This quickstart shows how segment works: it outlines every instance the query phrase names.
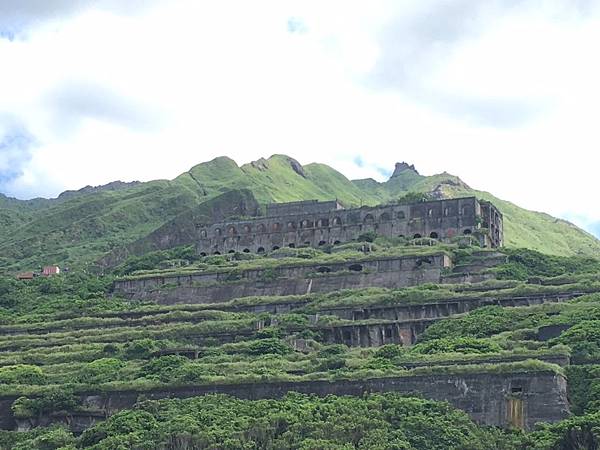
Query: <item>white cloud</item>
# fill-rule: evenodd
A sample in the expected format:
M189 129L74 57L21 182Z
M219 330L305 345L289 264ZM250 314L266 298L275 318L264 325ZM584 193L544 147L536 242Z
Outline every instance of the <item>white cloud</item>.
M351 178L371 176L382 180L381 171L404 159L426 174L448 171L460 175L466 182L524 206L571 218L590 229L600 218L594 182L599 139L596 122L600 101L600 66L594 48L600 40L600 16L595 2L539 1L442 2L436 0L395 2L383 0L365 6L364 2L228 1L213 3L184 0L127 3L113 1L85 2L27 0L0 4L0 30L18 30L18 39L0 39L0 123L5 116L22 125L37 145L28 147L18 175L0 179L0 191L21 197L58 194L62 190L119 180L170 178L200 162L225 154L242 163L275 153L286 153L305 163L316 161L331 164ZM0 128L0 143L9 129L6 119ZM364 162L361 168L353 162L358 154Z

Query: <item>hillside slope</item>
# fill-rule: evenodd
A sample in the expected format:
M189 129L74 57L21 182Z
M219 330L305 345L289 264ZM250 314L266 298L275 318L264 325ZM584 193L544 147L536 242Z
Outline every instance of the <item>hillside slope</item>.
M196 224L203 223L209 223L233 217L257 216L261 208L250 190L240 190L234 189L200 204L196 207L182 213L147 235L130 244L118 247L103 257L99 262L100 267L113 267L119 264L132 255L139 256L150 252L194 244L196 239Z
M173 180L160 180L143 183L112 183L106 188L86 188L52 200L41 199L22 201L0 197L0 270L7 271L53 263L77 266L92 264L107 253L140 240L154 232L178 216L193 211L201 204L227 192L237 189L249 189L259 203L312 199L326 200L336 198L347 207L377 204L395 199L409 192L429 192L440 198L473 195L491 200L505 213L506 245L526 247L557 255L600 255L600 242L589 234L569 223L544 214L525 210L511 203L497 199L490 194L473 190L457 177L446 173L432 176L421 176L413 167L406 164L398 164L391 179L383 183L372 180L350 180L329 166L314 163L303 166L293 159L284 155L274 155L239 167L231 158L221 157L198 165Z
M390 179L382 184L370 179L352 181L369 195L378 197L382 201L390 201L410 191L431 193L437 198L453 198L465 196L473 196L493 202L504 214L505 245L509 247L519 247L533 249L544 253L567 256L577 255L600 256L600 242L595 237L567 221L559 219L544 213L527 210L507 201L498 198L487 192L472 189L458 177L447 173L428 176L419 175L413 168L397 164L396 170Z

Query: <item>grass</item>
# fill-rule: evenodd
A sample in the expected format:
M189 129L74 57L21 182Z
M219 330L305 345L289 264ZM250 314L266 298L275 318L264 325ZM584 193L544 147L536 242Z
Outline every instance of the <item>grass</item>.
M371 252L367 254L354 250L346 250L333 253L328 253L315 249L285 249L286 254L292 253L297 255L273 258L271 253L268 257L241 254L229 257L223 256L209 256L202 258L200 262L185 267L159 270L140 270L118 279L130 280L145 279L157 277L173 277L191 275L199 273L225 273L238 274L243 271L258 269L264 270L291 267L300 267L317 265L340 264L347 262L360 263L385 258L412 256L430 256L444 254L450 256L458 247L454 245L441 245L433 247L419 246L396 246L379 244L374 246Z
M227 192L237 189L248 189L260 203L313 199L329 200L337 197L346 207L377 204L394 200L409 192L428 192L441 185L445 195L449 197L473 195L492 201L504 214L505 240L508 247L525 247L556 255L578 255L599 256L600 242L592 236L571 224L542 213L525 210L511 203L497 199L490 194L469 189L456 177L446 174L423 177L409 171L384 183L369 181L352 182L331 168L320 164L309 164L299 171L290 157L275 155L270 158L239 167L231 159L223 157L199 165L171 181L159 180L128 187L121 190L72 195L68 198L30 202L2 199L3 211L0 217L0 264L4 271L14 271L52 263L80 268L90 267L107 252L124 247L133 254L154 249L166 232L159 229L181 216L180 225L190 220L190 213L200 207L200 215L211 215L220 209L235 214L231 207L237 202L229 201L219 206L209 202ZM178 245L192 244L194 240L190 230ZM247 197L246 204L253 203ZM168 231L179 229L175 226Z

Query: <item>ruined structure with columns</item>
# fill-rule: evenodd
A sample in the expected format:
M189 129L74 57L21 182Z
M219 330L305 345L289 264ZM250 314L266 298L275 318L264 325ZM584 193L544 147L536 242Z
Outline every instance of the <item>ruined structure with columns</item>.
M503 246L503 218L499 210L492 203L472 197L427 201L408 204L394 204L346 209L336 201L324 201L312 200L266 205L266 216L208 224L197 224L199 236L197 247L199 253L203 255L239 252L262 253L285 247L317 247L340 244L357 239L362 234L373 232L386 237L427 238L450 242L461 236L470 236L478 240L482 247L495 248Z

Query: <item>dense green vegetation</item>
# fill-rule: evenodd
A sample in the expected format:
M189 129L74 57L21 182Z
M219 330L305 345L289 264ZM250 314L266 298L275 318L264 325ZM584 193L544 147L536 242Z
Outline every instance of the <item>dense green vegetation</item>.
M567 257L544 254L533 250L523 249L506 249L505 252L508 256L508 262L492 269L500 279L523 280L525 281L537 277L566 277L576 275L589 273L593 274L600 271L600 261L596 258L574 256L576 257Z
M577 450L597 447L600 397L600 264L590 258L549 256L529 250L509 250L507 262L488 270L500 277L479 283L427 284L399 289L368 288L298 296L242 298L219 304L190 304L164 305L128 300L110 294L115 278L218 271L230 274L232 283L243 270L261 268L275 276L275 268L289 264L331 264L389 255L426 255L443 252L452 258L458 271L494 255L478 249L451 245L421 246L411 241L383 239L374 235L362 242L324 249L282 249L265 256L240 254L200 257L187 245L126 258L112 273L98 276L78 271L24 282L0 276L0 396L10 396L11 411L18 420L35 422L40 416L59 418L70 413L99 413L80 402L79 394L136 392L141 400L135 407L118 413L77 436L57 425L20 432L0 432L0 448L15 449L260 449L432 449ZM569 396L575 416L557 424L543 425L529 433L488 428L474 423L464 413L443 403L389 393L359 397L329 397L324 399L292 393L282 399L252 401L214 395L189 399L143 400L150 391L172 391L182 387L232 384L355 380L432 375L453 377L483 373L508 374L544 371L568 376ZM390 319L348 320L335 315L335 308L359 309L374 305L395 306L497 299L577 293L577 299L525 307L486 306L432 323L411 348L393 344L372 348L332 344L326 339L336 327L396 323ZM292 302L295 309L277 314L254 312L253 307ZM553 363L570 357L573 364L563 368ZM364 241L369 241L369 254L362 253Z
M20 435L21 442L13 449L33 449L66 447L102 450L127 448L148 449L177 449L186 448L209 449L317 449L412 450L420 449L441 450L516 449L521 436L503 433L496 430L477 427L465 414L444 404L425 400L401 397L395 394L372 395L360 398L330 396L324 399L298 394L290 394L281 400L246 401L224 396L208 396L185 400L148 401L140 404L136 409L119 413L76 438L63 429L57 428Z
M222 395L211 395L183 400L142 401L135 409L120 412L76 437L71 432L58 426L19 434L0 433L0 447L18 450L72 449L83 448L96 450L149 449L268 449L339 450L453 450L562 450L597 449L600 439L597 431L600 421L599 413L571 418L557 424L541 426L537 431L527 434L477 426L465 414L443 403L414 398L406 398L393 393L369 395L361 398L329 396L323 399L312 396L291 393L280 400L251 401L236 399ZM65 403L58 392L52 400Z
M474 195L494 202L504 214L505 240L509 247L525 247L556 255L596 255L600 250L600 241L571 224L540 213L524 210L511 203L500 200L487 193L473 190L456 177L445 173L428 177L422 176L409 169L381 184L373 180L351 181L331 168L321 164L310 164L303 167L289 157L275 155L240 167L231 159L223 157L199 165L171 181L161 180L112 188L86 190L65 195L53 200L38 199L29 201L19 201L0 196L0 271L34 269L42 265L55 263L80 269L94 263L108 252L113 252L104 262L108 264L117 263L130 254L140 255L151 250L161 250L165 235L170 246L191 244L194 239L194 222L210 222L213 217L239 216L238 205L245 204L249 214L254 207L254 198L260 203L309 199L330 200L337 197L345 206L373 205L397 200L409 194L415 198L433 191L451 197Z

